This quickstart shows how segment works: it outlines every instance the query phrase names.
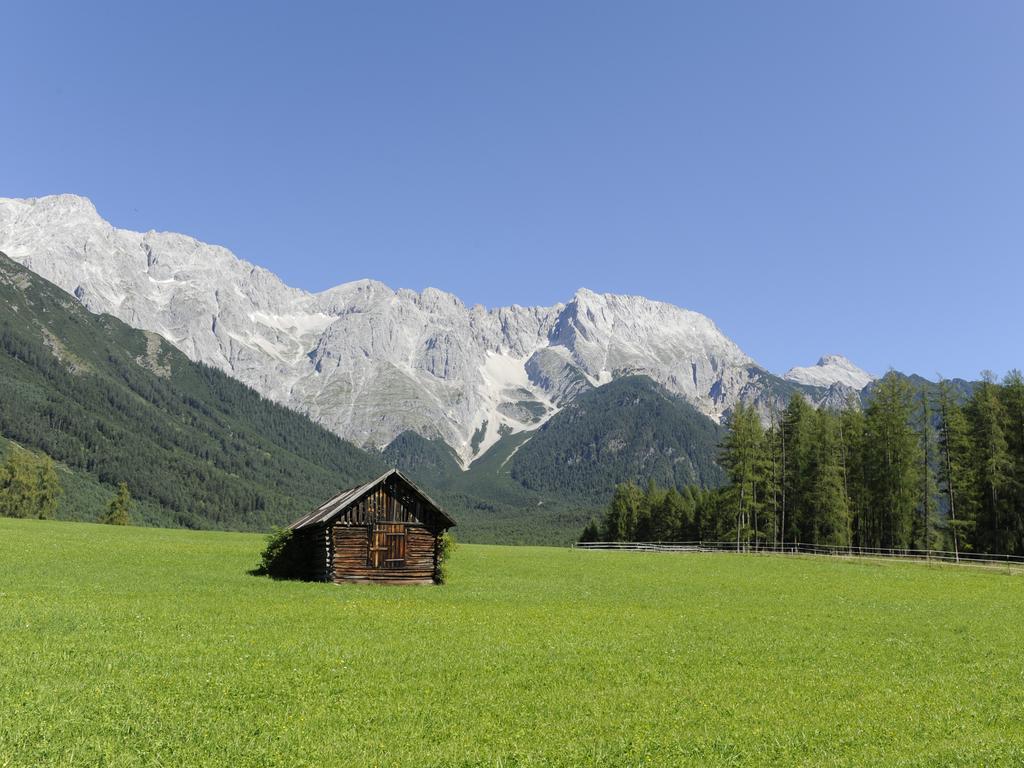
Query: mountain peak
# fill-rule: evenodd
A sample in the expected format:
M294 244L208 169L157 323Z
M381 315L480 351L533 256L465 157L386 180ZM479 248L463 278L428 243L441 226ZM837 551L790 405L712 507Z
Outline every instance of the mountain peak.
M14 204L26 208L37 208L41 210L51 210L57 212L78 212L95 217L99 216L95 206L88 197L67 193L63 193L30 198L0 198L1 203Z
M876 378L860 368L844 356L835 354L822 355L814 366L794 367L787 372L783 378L790 381L811 386L828 387L834 384L840 384L860 390Z
M821 367L833 365L853 370L859 370L859 368L843 355L833 354L826 354L819 358L816 365Z

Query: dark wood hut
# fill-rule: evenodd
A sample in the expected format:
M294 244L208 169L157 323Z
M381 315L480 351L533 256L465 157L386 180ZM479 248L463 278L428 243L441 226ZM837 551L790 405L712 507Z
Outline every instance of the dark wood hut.
M439 577L441 534L456 522L411 481L395 468L371 482L343 491L291 525L293 554L300 564L301 575L308 579L336 582L368 582L398 584L427 584L435 582Z

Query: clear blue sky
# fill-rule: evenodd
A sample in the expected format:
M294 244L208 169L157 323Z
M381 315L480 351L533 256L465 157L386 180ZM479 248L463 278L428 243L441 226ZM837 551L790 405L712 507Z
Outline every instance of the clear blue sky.
M779 372L829 352L841 352L875 373L887 368L962 377L1024 365L1024 2L981 2L487 2L471 1L240 4L198 3L15 3L3 9L3 113L0 122L0 196L82 193L116 226L181 231L224 246L309 290L367 276L415 290L431 285L454 292L468 304L548 304L567 299L576 288L647 295L704 312L759 362Z

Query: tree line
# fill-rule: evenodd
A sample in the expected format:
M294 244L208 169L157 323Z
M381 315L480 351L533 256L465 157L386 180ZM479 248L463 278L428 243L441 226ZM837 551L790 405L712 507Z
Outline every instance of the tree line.
M784 412L765 426L753 406L737 405L731 416L719 459L728 477L725 487L711 491L648 489L619 485L601 521L591 521L583 535L584 540L735 540L738 548L792 542L848 547L899 549L941 549L1005 554L1024 553L1024 376L1014 370L1000 382L987 371L966 397L948 381L918 386L892 371L875 384L865 408L855 399L841 410L815 409L802 395L794 395Z
M64 490L53 460L49 457L11 446L0 464L0 516L17 518L50 519L54 517ZM131 495L126 483L121 481L105 512L99 515L97 522L115 525L129 525L131 521Z
M579 539L583 542L604 541L670 541L713 540L721 537L722 495L720 490L707 490L690 484L680 489L661 487L651 480L645 490L631 481L616 486L612 498L601 520L591 519Z

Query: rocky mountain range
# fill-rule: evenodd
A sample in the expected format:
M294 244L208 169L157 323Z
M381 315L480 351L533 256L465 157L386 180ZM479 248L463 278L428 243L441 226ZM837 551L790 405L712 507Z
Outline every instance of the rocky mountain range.
M271 399L304 413L357 445L380 450L407 431L446 443L464 468L506 436L537 429L582 393L635 374L647 376L716 422L740 401L754 404L766 417L799 390L816 403L841 404L872 381L872 377L840 356L824 356L815 367L794 368L781 378L762 368L702 314L640 297L578 291L565 303L547 307L512 306L493 309L464 305L456 296L437 289L395 290L373 280L359 280L314 294L288 286L269 271L237 258L230 251L179 234L120 230L103 219L86 197L62 195L31 199L0 199L0 251L73 295L91 312L110 314L136 328L158 333L191 358L225 371Z

